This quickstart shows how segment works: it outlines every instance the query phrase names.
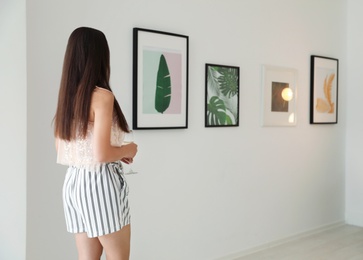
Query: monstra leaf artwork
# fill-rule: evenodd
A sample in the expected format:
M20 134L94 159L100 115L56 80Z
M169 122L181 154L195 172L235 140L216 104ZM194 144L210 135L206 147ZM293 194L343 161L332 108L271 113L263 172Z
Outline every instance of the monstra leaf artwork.
M208 97L207 110L207 120L206 124L209 126L223 126L234 125L238 124L238 81L239 73L237 68L232 67L228 67L216 65L209 65L207 72L207 84L208 92L207 99Z
M220 89L224 96L228 98L230 98L234 96L238 93L238 77L237 70L232 68L225 68L221 67L219 70L220 75L218 79L219 85L220 85Z
M321 113L334 113L335 109L335 105L333 101L332 100L332 92L331 94L332 88L332 84L335 77L335 73L332 73L325 78L324 83L324 87L323 85L325 99L319 98L317 98L316 110Z
M156 89L155 100L155 108L159 113L163 113L166 111L170 104L171 98L171 82L169 70L166 60L164 56L165 55L161 55L157 75Z
M226 112L226 107L223 100L220 99L216 96L212 96L209 101L207 105L207 119L208 125L220 125L231 124L232 122L231 118L230 117Z

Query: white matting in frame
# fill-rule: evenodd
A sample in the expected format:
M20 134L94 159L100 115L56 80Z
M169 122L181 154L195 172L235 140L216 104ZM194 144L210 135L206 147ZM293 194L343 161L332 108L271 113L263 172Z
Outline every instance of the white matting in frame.
M263 77L262 86L263 97L262 102L262 126L295 126L297 117L296 112L296 98L297 76L297 70L290 68L276 67L278 66L263 65L262 70Z

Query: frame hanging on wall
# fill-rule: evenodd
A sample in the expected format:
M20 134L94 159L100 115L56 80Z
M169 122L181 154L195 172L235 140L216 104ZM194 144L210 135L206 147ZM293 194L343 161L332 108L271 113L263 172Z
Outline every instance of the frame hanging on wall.
M297 117L296 112L296 97L297 75L297 70L290 68L285 68L273 66L263 65L263 84L262 88L263 92L263 101L262 126L295 126Z
M188 44L189 39L188 36L146 29L133 28L133 40L134 44L133 49L133 129L163 129L184 128L188 127Z
M213 64L206 64L206 72L205 86L206 90L205 99L205 127L214 127L239 126L239 67Z
M312 55L311 58L311 72L310 79L311 83L310 108L310 124L337 124L338 110L338 59L320 56Z

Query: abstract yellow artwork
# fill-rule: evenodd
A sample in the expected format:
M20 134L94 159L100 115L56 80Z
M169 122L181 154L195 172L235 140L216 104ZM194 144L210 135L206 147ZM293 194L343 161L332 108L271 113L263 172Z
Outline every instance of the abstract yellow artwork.
M334 113L334 103L332 100L332 83L335 77L335 73L333 73L325 77L323 88L325 98L317 98L316 110L321 113Z

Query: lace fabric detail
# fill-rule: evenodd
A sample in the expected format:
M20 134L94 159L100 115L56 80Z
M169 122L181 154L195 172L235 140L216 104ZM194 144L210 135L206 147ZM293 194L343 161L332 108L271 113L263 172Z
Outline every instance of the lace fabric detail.
M120 147L122 145L124 138L125 134L119 127L116 123L113 123L111 129L111 145L113 146Z
M65 165L80 167L96 166L102 162L96 162L94 157L93 136L94 128L93 123L89 123L87 131L86 137L84 138L77 134L77 138L71 141L67 141L59 139L57 140L58 146L57 163ZM111 138L110 142L112 146L121 147L124 137L124 132L118 127L116 123L113 123L111 130Z

